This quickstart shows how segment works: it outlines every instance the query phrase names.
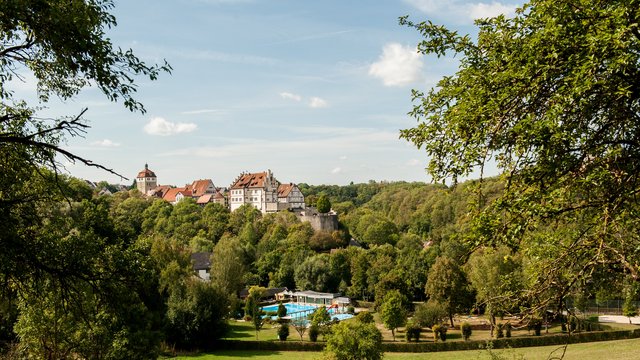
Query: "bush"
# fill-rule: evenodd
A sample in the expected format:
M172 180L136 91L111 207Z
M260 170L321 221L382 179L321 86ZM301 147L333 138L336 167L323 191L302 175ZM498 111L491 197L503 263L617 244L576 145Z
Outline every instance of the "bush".
M361 312L356 315L356 319L361 322L366 324L369 323L373 323L374 321L373 315L368 311L364 311L362 312Z
M461 331L462 337L465 341L468 341L469 340L471 335L472 335L472 330L471 325L467 322L463 322L460 327Z
M505 335L507 338L511 338L511 336L512 326L510 322L507 322L504 326L505 331Z
M287 314L287 310L285 306L281 303L278 305L277 316L281 318L286 316Z
M382 335L373 323L365 323L357 322L342 322L334 327L332 334L329 335L327 339L326 351L336 360L357 360L361 359L374 360L378 360L382 359Z
M448 328L446 325L441 325L439 331L439 335L440 339L444 342L446 341Z
M497 323L496 326L496 338L503 338L504 336L504 328L503 330L504 324L500 323Z
M433 325L431 328L433 335L434 342L438 343L440 329L441 325Z
M418 343L420 336L422 328L417 324L413 322L409 322L406 327L406 331L405 333L406 339L409 343L413 338Z
M540 336L543 323L541 319L539 318L532 318L529 323L528 325L528 329L530 330L533 329L536 336Z
M348 306L346 311L347 311L348 314L354 314L355 312L355 308L352 306Z
M316 324L312 324L309 328L309 337L312 342L316 342L320 333L320 329L318 325Z
M282 324L278 329L277 333L279 340L284 341L286 340L289 335L289 328L288 324Z
M432 329L434 340L434 342L438 342L436 341L441 340L444 342L446 341L448 329L446 325L435 325L430 329Z
M427 303L423 303L417 306L414 314L414 318L418 324L422 327L432 327L437 324L440 324L447 316L447 312L445 308L440 304L434 301L428 301Z

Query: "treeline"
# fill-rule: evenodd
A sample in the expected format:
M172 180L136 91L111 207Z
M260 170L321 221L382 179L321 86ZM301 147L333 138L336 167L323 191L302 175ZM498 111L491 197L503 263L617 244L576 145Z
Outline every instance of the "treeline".
M480 247L472 234L483 233L470 218L478 215L479 206L499 196L503 186L499 179L465 182L454 187L417 183L370 183L344 186L301 186L307 198L327 197L340 217L340 228L332 233L318 232L291 212L262 214L248 204L233 212L218 204L197 205L191 198L172 205L160 199L148 199L135 190L99 197L82 181L71 178L55 178L51 175L34 183L43 189L55 182L65 196L42 199L28 213L39 226L30 227L38 255L24 275L3 292L0 332L4 344L20 341L14 349L38 357L63 357L75 354L84 357L97 357L134 358L141 354L157 354L161 344L182 348L205 347L214 339L224 335L228 317L242 316L243 306L237 296L241 289L255 285L343 293L354 299L374 302L376 307L381 305L387 293L400 294L405 307L426 323L471 311L485 311L494 324L496 316L518 311L520 307L528 286L539 274L534 257L539 255L536 248ZM195 276L189 255L196 252L211 252L211 282L203 282ZM608 279L603 276L584 286L577 286L573 299L593 297ZM619 283L609 283L609 296L622 288ZM427 300L425 304L413 310L411 302ZM352 237L363 246L347 246Z

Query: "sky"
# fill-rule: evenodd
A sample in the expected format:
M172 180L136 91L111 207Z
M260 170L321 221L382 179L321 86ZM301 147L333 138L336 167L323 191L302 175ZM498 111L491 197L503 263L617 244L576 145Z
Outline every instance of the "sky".
M464 33L475 34L474 19L502 14L512 15L521 0L484 1L443 0L317 1L285 0L116 0L113 12L119 24L106 34L116 46L132 49L146 63L160 63L166 59L173 68L172 74L162 74L157 81L139 78L137 98L146 106L146 114L130 113L122 103L109 102L97 88L86 89L75 99L44 104L46 113L73 115L88 107L86 116L91 127L85 136L68 139L65 148L108 167L130 179L126 180L95 168L63 162L70 175L94 181L129 184L146 163L157 175L159 184L183 185L197 179L212 179L216 186L228 187L240 173L271 170L280 182L340 185L370 181L431 181L425 170L428 159L425 152L399 137L399 130L416 126L416 120L406 115L412 108L411 89L427 91L443 76L456 73L455 58L439 58L418 54L415 47L421 39L416 30L398 25L398 17L406 15L415 22L429 20ZM14 84L16 93L34 92L27 73L26 82Z

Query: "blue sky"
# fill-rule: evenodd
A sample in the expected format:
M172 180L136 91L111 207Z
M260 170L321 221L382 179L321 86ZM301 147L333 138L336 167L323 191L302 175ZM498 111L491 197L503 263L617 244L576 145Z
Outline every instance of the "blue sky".
M173 67L173 74L161 76L156 82L139 79L138 99L146 105L147 114L130 113L119 103L111 103L95 88L86 89L73 101L46 104L51 114L75 114L87 106L91 128L84 138L71 138L65 147L85 157L106 165L132 179L146 162L156 172L160 184L182 185L196 179L211 178L216 186L228 186L241 171L257 172L271 169L281 182L320 184L343 184L383 180L430 181L425 171L426 155L398 136L400 129L412 127L416 122L405 114L411 110L411 89L428 90L441 77L456 71L455 59L437 59L416 54L415 48L420 38L415 30L398 25L398 16L409 15L413 21L431 20L466 33L474 33L473 18L511 13L522 2L419 0L348 1L247 0L119 0L113 12L119 24L107 34L117 46L131 49L146 62L160 62L165 58ZM72 175L91 180L130 183L99 170L76 164L65 164ZM16 92L33 90L28 83L16 84Z

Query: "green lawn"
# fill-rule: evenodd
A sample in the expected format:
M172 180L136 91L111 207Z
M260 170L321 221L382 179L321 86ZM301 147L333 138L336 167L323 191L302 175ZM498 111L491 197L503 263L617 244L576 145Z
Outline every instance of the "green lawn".
M632 339L630 340L623 340L569 345L563 360L609 359L624 360L633 360L638 359L638 350L640 346L640 339ZM217 360L247 358L258 360L285 359L298 359L307 360L323 358L323 354L318 352L290 352L268 351L221 351L203 355L183 356L174 359L195 360ZM418 354L408 353L385 353L385 359L393 360L397 359L406 360L414 359L429 360L440 360L445 358L449 360L476 360L493 359L488 351L463 351L440 353L422 353ZM548 359L550 353L559 348L558 346L549 346L545 347L539 347L499 350L495 350L494 354L501 355L498 359L511 360L519 359L534 360Z

